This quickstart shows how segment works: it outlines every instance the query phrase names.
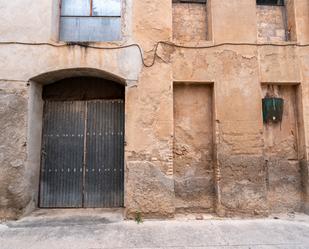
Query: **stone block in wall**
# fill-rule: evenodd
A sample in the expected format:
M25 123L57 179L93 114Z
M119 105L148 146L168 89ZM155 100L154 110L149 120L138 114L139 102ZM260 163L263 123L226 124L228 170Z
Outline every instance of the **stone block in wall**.
M150 162L144 161L135 161L133 162L127 162L126 165L125 203L126 207L126 217L134 219L137 213L141 214L142 218L173 217L175 212L174 201L174 182L172 178L168 176L158 167Z
M269 209L271 213L288 212L297 212L301 211L302 205L302 195L301 170L299 161L291 161L276 157L269 157L267 163L267 186L268 192L267 197L269 205Z
M218 154L218 163L220 170L220 179L218 182L218 189L220 198L219 200L217 212L220 216L236 216L234 215L252 216L256 215L260 216L264 216L268 214L266 187L266 179L264 163L264 159L262 156L246 155L236 155Z
M14 84L5 84L0 82L0 123L1 127L0 138L0 218L15 218L22 214L23 210L30 201L30 194L28 190L28 183L25 182L26 169L25 165L26 159L26 129L27 107L27 99L24 85L22 83Z

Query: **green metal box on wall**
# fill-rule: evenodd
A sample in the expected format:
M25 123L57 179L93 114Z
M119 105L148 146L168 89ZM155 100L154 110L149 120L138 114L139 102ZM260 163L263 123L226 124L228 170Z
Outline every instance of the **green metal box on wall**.
M282 121L283 112L284 100L281 98L269 97L265 97L267 98L262 99L263 118L263 122L265 123L274 122L272 123L277 123Z

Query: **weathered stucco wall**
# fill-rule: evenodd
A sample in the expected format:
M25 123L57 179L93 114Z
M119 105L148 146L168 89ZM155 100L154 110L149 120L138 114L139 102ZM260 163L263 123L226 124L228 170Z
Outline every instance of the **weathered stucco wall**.
M27 190L27 183L24 178L27 169L25 166L27 156L26 153L27 141L26 137L27 129L27 90L26 85L22 82L6 82L2 81L0 84L0 118L2 130L0 134L0 160L1 164L0 171L0 217L6 217L13 218L21 214L24 208L30 200L30 196L26 194Z
M288 41L297 41L297 33L296 20L295 9L296 11L295 4L296 2L300 2L299 1L291 0L287 0L285 1L286 15L286 32L287 36L286 37Z
M19 0L0 4L0 41L47 42L63 46L42 45L0 44L0 82L1 106L0 123L4 130L0 136L0 217L14 217L31 210L36 202L37 191L34 186L38 179L34 171L39 169L37 149L35 156L29 147L34 148L39 144L31 141L36 126L32 123L35 101L40 105L38 95L40 85L74 75L112 77L126 84L125 210L128 217L134 217L137 211L145 217L173 217L177 208L177 171L178 159L173 159L173 142L178 133L173 114L174 103L173 82L203 83L212 82L212 123L196 109L194 117L204 119L208 125L203 134L206 140L195 141L189 146L213 147L213 178L205 177L213 182L215 192L213 200L215 212L221 216L242 215L265 215L274 210L269 205L275 206L284 199L277 196L269 202L270 192L267 188L268 171L265 166L265 132L262 119L261 96L261 84L298 84L297 96L299 158L301 164L302 200L299 196L300 176L297 169L298 165L284 160L276 165L280 168L288 168L292 176L288 184L290 193L297 193L297 197L288 198L288 210L299 210L300 203L309 212L309 179L308 175L309 137L309 48L281 42L278 46L256 46L258 34L257 10L255 0L209 0L207 6L207 18L209 41L199 41L199 45L216 45L227 42L236 43L253 43L244 45L223 45L207 48L183 48L160 44L154 56L157 41L173 41L173 9L171 0L154 1L148 0L126 1L124 13L124 41L109 43L92 43L88 45L113 47L124 44L139 43L144 52L145 63L151 64L155 55L155 64L151 67L143 67L139 50L136 46L111 50L86 48L76 45L67 46L57 42L57 1L42 0L30 1ZM301 44L309 43L309 4L307 0L294 0L295 22L295 40ZM26 87L28 79L37 80L36 95ZM203 90L196 95L205 94L205 101L209 101L210 90ZM275 131L278 137L286 137L286 129ZM184 102L181 97L175 101L181 112ZM209 212L213 211L208 200L204 206ZM183 45L192 45L192 41L183 41ZM273 177L273 183L284 181ZM207 133L213 129L213 138ZM50 72L42 77L34 76ZM212 139L214 144L206 142ZM291 100L292 94L286 96Z
M175 202L175 207L177 212L214 212L215 191L214 191L213 148L213 121L212 114L213 110L212 103L212 98L213 94L211 85L203 84L195 84L193 83L188 85L179 83L174 85L174 164L173 168L174 172L175 192L176 197Z
M309 26L308 28L309 17L308 13L309 9L309 2L305 0L294 0L294 4L295 8L294 9L295 17L296 33L297 37L297 41L301 43L304 43L309 41Z
M184 78L193 82L204 80L210 82L214 82L215 102L215 106L216 158L218 171L217 175L218 207L218 211L223 215L231 215L237 213L249 213L264 214L267 209L266 200L265 169L264 171L262 151L263 147L262 134L262 122L260 98L260 90L258 68L258 52L256 48L244 47L226 46L224 49L218 48L199 50L179 49L173 54L177 59L173 65L174 78L180 81Z
M51 35L52 26L55 26L52 22L52 17L53 5L55 4L59 6L59 0L46 1L46 0L41 1L39 0L26 0L24 1L1 1L0 6L1 15L0 19L1 25L0 30L1 36L0 41L31 41L33 42L48 41L51 39Z
M210 0L208 4L211 6L211 10L207 13L211 13L212 25L212 36L213 40L217 43L232 42L256 42L257 38L257 31L256 8L256 1L252 0L234 0L228 1Z
M264 145L267 175L266 180L268 191L268 200L270 211L274 212L295 211L300 211L302 203L302 190L301 171L299 159L299 139L297 95L296 86L290 85L285 86L279 85L267 85L262 87L262 96L265 97L266 95L274 97L283 98L284 102L284 108L282 122L278 123L271 123L264 124Z
M174 183L172 177L173 153L173 114L172 83L169 64L158 62L154 67L144 70L140 77L137 85L127 89L126 98L126 137L127 145L125 149L126 153L126 192L125 201L127 209L127 216L134 217L136 212L140 212L144 215L150 217L170 217L174 215L175 208L174 203Z

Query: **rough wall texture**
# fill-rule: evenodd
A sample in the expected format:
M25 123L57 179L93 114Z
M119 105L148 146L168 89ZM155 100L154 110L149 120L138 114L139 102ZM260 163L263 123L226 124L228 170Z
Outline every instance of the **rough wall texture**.
M174 78L180 81L183 78L193 82L204 80L206 82L214 82L215 102L215 128L216 136L215 140L216 154L216 169L217 173L216 186L218 198L217 209L221 215L233 215L238 213L246 215L265 214L267 210L266 197L265 172L262 153L263 149L261 107L260 86L258 76L258 52L256 48L227 47L223 50L214 48L207 50L198 50L178 49L173 56L174 61L173 68Z
M172 179L173 153L172 155L173 147L172 119L173 109L172 88L168 82L171 82L169 71L169 66L160 63L155 66L143 72L137 86L133 86L127 89L126 96L126 102L131 104L126 104L126 138L127 144L125 148L126 164L126 175L125 202L128 216L131 217L137 212L141 212L144 217L170 217L174 215L174 184ZM156 75L156 77L151 77L151 75Z
M257 16L258 38L258 42L270 42L287 41L287 21L286 6L277 6L257 5Z
M4 131L0 136L0 202L1 216L15 217L29 210L29 203L36 203L38 177L33 171L39 172L39 146L35 147L36 157L28 142L35 136L27 137L27 127L33 120L26 121L29 101L35 107L35 99L25 88L27 80L37 80L36 85L51 83L64 77L81 76L115 77L122 83L126 82L126 138L125 157L126 161L125 206L128 217L134 217L136 212L141 212L144 217L173 217L183 191L178 191L177 178L178 159L173 160L173 144L175 132L173 114L173 82L204 83L213 83L213 122L206 127L213 130L213 166L215 173L212 180L215 193L215 211L221 216L242 215L265 215L278 207L282 210L299 210L299 182L298 163L281 157L281 153L277 152L271 166L265 167L265 147L269 138L291 138L287 129L271 131L276 135L264 132L261 110L261 84L299 84L297 107L299 137L297 150L302 164L303 206L309 213L309 183L308 178L309 138L309 47L284 46L256 46L258 34L257 30L260 26L255 0L209 0L207 6L207 22L210 41L199 40L199 44L208 46L226 42L239 43L253 43L249 45L224 45L208 48L182 48L159 44L156 56L154 48L159 41L173 41L173 9L171 0L154 1L150 0L127 0L124 9L123 41L108 43L94 43L89 45L114 47L124 44L138 43L144 51L143 55L148 66L155 59L153 67L143 67L138 47L129 47L110 50L87 48L76 45L64 46L5 44L0 45L1 120ZM57 20L59 1L42 0L26 1L18 0L0 4L0 41L47 42L55 41L55 45L66 45L57 42ZM291 0L287 8L295 10L295 39L300 44L309 44L309 0ZM276 177L276 170L288 170L290 178ZM191 142L189 146L207 146L204 140ZM296 194L287 199L281 195L284 190ZM182 45L192 45L193 40L183 40ZM208 200L203 207L207 207L208 212L212 211ZM291 149L294 140L290 139L287 148ZM201 20L199 15L188 19ZM282 184L281 188L275 188L275 183ZM37 158L29 163L29 158ZM186 200L181 205L191 203ZM267 191L267 178L270 182ZM268 24L273 25L271 17ZM279 44L288 44L281 40ZM34 77L45 73L43 77ZM185 190L193 188L191 184ZM291 92L286 97L292 98ZM207 189L212 187L207 183Z
M297 105L296 90L296 86L279 86L269 85L263 87L263 97L267 94L274 97L279 97L284 99L284 109L282 122L278 123L270 123L264 124L264 145L266 165L267 175L268 199L269 207L271 212L297 211L301 211L302 192L301 183L301 169L299 160L298 149L299 145L298 140Z
M206 4L188 3L173 3L172 7L173 9L173 39L180 41L198 41L207 39L207 15Z
M128 218L135 218L137 213L139 213L148 218L169 217L173 217L175 211L174 202L174 183L172 178L168 177L154 164L146 162L128 162L126 165L126 173L127 179L125 200L129 207L127 210L126 214Z
M308 27L309 17L308 13L309 9L309 2L305 0L300 0L296 1L294 0L293 2L294 4L295 22L296 28L295 26L296 31L295 33L297 41L302 42L300 43L305 43L309 41L309 25ZM293 0L288 0L291 1Z
M15 83L0 81L0 124L1 126L0 141L0 217L13 218L21 214L23 209L30 199L29 192L27 195L27 184L24 180L24 176L26 169L25 165L26 157L26 139L27 97L27 90L24 83L20 82Z
M188 85L180 84L174 85L174 169L175 192L176 197L175 204L176 211L199 212L214 212L214 201L215 197L214 188L213 153L213 144L212 93L212 87L208 85L193 84Z
M287 0L285 1L286 15L286 25L287 23L286 30L286 36L287 40L292 41L297 41L297 29L296 25L295 6L295 0Z
M308 74L309 66L309 49L307 48L301 50L299 54L301 71L302 81L301 87L302 91L302 98L300 98L302 104L300 109L301 111L300 115L300 119L304 125L304 132L301 137L303 141L304 145L304 155L302 155L302 175L304 190L304 208L305 212L309 214L309 169L308 171L309 161L308 162L309 154L308 155L309 144L308 134L309 128L309 102L307 97L309 93L309 72ZM304 39L301 41L309 41L303 35ZM305 6L307 6L307 10L309 10L309 3Z

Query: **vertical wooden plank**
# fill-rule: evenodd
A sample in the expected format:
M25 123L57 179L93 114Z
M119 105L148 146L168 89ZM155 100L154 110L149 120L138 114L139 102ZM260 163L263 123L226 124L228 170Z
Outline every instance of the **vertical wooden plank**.
M82 180L83 172L81 171L83 160L83 140L84 122L85 115L84 108L84 103L80 101L46 101L44 108L43 135L43 147L41 166L40 199L40 207L58 208L59 207L82 207Z
M123 108L119 110L119 103L123 104L123 100L95 100L91 101L88 101L87 134L87 151L85 185L85 207L119 207L123 205L123 169L124 165L123 158L123 131L119 132L117 130L125 128L122 124L124 115Z

